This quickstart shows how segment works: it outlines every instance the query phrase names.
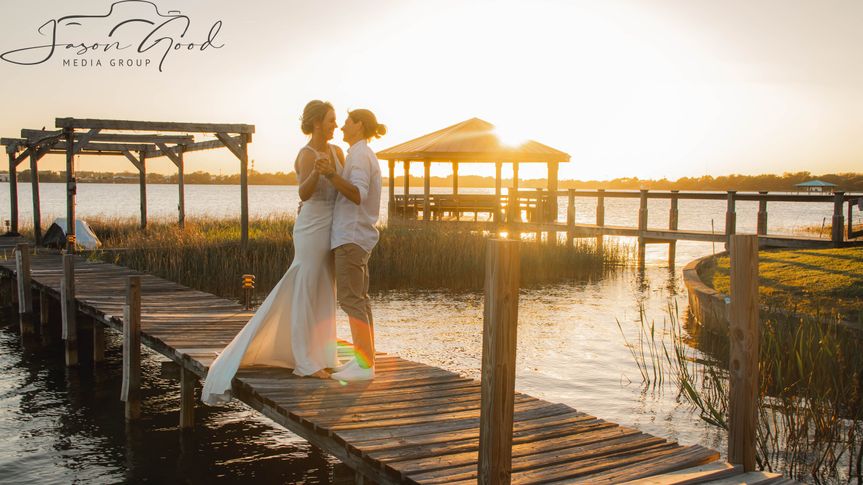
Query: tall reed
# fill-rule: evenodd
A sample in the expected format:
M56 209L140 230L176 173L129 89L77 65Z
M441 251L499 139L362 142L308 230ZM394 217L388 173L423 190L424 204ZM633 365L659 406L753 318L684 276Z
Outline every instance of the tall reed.
M839 325L810 317L788 317L764 313L762 317L759 364L760 384L757 442L757 462L760 468L781 472L787 476L813 483L859 480L863 469L863 404L861 400L861 377L863 373L863 356L859 351L860 335ZM657 387L651 369L665 370L667 388L677 393L689 403L705 422L727 430L729 338L704 332L690 318L685 327L679 321L676 305L668 308L670 324L665 338L652 332L653 326L642 313L640 334L663 340L659 343L646 339L630 343L632 354L641 372L645 385ZM665 363L657 363L656 353L649 348L664 348Z
M250 240L246 251L239 246L239 221L235 219L187 218L185 229L179 229L173 222L153 221L143 233L134 219L90 219L89 224L104 242L104 250L93 253L93 257L145 271L185 285L226 297L240 298L240 277L248 272L256 276L257 296L262 297L276 284L290 265L293 257L292 218L283 216L250 220ZM412 288L423 289L477 290L482 288L485 272L485 241L489 235L474 231L456 231L433 224L399 224L380 227L380 240L371 257L370 274L372 291ZM593 242L577 242L571 248L553 239L545 242L525 242L522 247L522 284L529 285L572 279L592 279L628 262L632 251L628 246L606 241L600 250Z

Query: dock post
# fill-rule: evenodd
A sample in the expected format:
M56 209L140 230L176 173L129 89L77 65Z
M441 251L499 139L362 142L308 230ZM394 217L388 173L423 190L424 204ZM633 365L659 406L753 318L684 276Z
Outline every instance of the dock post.
M567 223L567 246L574 246L575 228L575 189L568 189Z
M843 210L842 212L844 201L844 191L837 191L834 195L834 213L832 219L832 237L833 247L836 248L842 247L843 243L844 221Z
M197 377L189 370L184 366L181 369L181 388L180 411L180 415L179 428L184 429L194 428L195 417L195 385Z
M728 457L731 464L742 464L746 472L755 471L756 457L757 404L759 384L759 320L758 235L731 235L730 240L730 268L731 299L729 329L730 340L729 367L730 386L729 395L729 446Z
M480 484L509 484L511 471L515 369L520 271L519 240L490 239L487 244L485 286L483 344L481 378L481 400L478 473Z
M127 421L139 419L141 410L140 397L140 373L141 345L140 332L141 310L141 276L129 276L127 281L126 302L124 307L123 326L123 377L121 391L121 400L125 402L125 417Z
M596 225L598 228L599 233L596 239L597 251L601 253L604 239L604 216L605 212L604 207L604 189L598 189L596 212Z
M395 204L395 160L388 160L388 218L391 220L394 215L396 211Z
M727 193L727 206L725 226L726 244L730 244L730 237L736 233L736 211L735 207L736 201L736 191L730 189Z
M92 359L93 363L100 363L105 361L105 329L102 323L93 318L92 321Z
M671 193L669 219L669 229L675 232L678 228L679 217L678 204L678 198L679 190L672 190ZM669 266L672 267L675 265L676 255L676 239L672 239L669 243Z
M33 316L33 296L31 280L31 269L29 248L29 244L18 244L15 251L16 261L18 301L18 308L21 337L29 337L34 333Z
M404 196L404 205L403 216L406 221L408 218L409 203L410 183L410 160L403 160L404 173L403 188Z
M638 265L643 267L645 260L645 255L646 243L644 234L647 229L648 210L647 203L648 189L640 189L640 207L638 217Z
M51 301L46 291L41 289L39 292L39 314L40 332L43 344L51 341L50 332L50 309Z
M767 202L766 198L759 198L759 207L757 217L757 235L767 235ZM766 191L759 191L759 195L765 196L769 193Z
M147 206L146 183L146 156L144 151L139 151L139 158L140 165L139 170L139 182L140 216L140 228L145 231L147 227Z
M63 268L63 278L61 281L61 304L62 326L62 337L64 341L65 355L65 361L67 366L73 366L78 365L79 360L78 356L77 319L77 306L75 296L74 255L67 253L62 256Z
M9 233L12 235L18 235L19 216L18 203L17 172L16 174L17 165L16 160L16 155L14 151L8 153L9 165L10 203L10 226Z

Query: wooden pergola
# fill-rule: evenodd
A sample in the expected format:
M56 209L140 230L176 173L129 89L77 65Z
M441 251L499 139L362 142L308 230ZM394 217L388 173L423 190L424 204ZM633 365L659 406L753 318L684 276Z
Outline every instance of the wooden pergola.
M146 175L147 160L166 156L177 166L179 192L178 217L179 225L183 227L185 216L184 189L184 153L227 147L239 160L241 191L241 241L244 246L248 241L248 147L255 129L255 125L140 121L92 119L56 118L56 131L22 129L20 138L2 138L0 142L6 149L9 160L9 176L11 204L10 233L18 234L18 220L17 166L29 157L32 182L34 229L37 244L41 243L42 231L38 184L38 161L47 154L66 154L67 210L67 236L75 236L76 183L74 160L75 155L123 156L139 171L141 215L141 228L147 228ZM215 139L196 141L192 134L212 135ZM144 135L135 132L153 132Z
M424 167L424 218L430 221L430 167L433 162L451 163L453 172L453 196L458 197L459 165L467 163L495 164L495 199L499 206L502 193L501 186L502 180L501 175L503 163L511 163L513 168L513 184L512 191L517 192L519 180L519 165L523 163L545 163L548 168L548 179L547 188L552 194L558 191L558 171L560 163L568 163L571 155L535 141L529 140L515 147L506 146L495 132L494 125L478 118L473 118L378 152L377 158L388 161L389 171L389 201L391 209L395 206L395 164L400 161L404 164L404 202L407 207L410 184L410 165L414 162L422 162Z

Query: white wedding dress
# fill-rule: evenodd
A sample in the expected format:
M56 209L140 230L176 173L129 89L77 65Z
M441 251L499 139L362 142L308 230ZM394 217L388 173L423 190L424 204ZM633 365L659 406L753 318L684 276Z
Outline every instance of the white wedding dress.
M231 398L231 382L239 367L259 365L292 368L295 375L304 376L338 365L336 337L336 305L334 265L330 249L330 237L336 191L329 181L321 177L311 198L303 202L294 226L293 235L295 253L291 266L270 293L250 320L210 366L202 391L201 402L212 405L228 402ZM340 173L342 168L333 145L328 145Z

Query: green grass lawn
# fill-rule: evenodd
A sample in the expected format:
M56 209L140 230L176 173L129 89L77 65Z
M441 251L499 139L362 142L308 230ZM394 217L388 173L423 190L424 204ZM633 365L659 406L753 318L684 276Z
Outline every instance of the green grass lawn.
M759 257L760 294L764 305L812 314L830 315L839 314L843 319L855 322L863 321L863 247L852 248L808 250L780 250L760 251ZM728 255L718 258L715 268L706 271L701 276L706 284L725 294L730 293L729 264Z

